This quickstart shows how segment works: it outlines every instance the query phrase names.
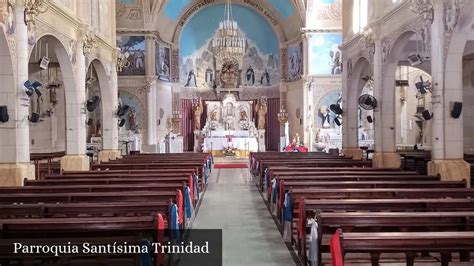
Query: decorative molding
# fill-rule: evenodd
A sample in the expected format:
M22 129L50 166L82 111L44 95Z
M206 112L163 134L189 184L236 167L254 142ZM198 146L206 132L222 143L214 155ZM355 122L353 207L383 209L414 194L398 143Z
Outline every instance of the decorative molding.
M280 80L284 82L287 80L288 72L288 49L286 48L281 48L280 51L280 67L281 67L280 71L281 75L280 76Z
M171 49L170 68L170 76L171 82L179 82L179 49L177 48L173 48Z

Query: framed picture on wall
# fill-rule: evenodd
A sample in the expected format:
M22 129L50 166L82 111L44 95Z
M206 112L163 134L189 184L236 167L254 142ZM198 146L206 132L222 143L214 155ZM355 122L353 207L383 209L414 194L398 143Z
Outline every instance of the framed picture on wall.
M166 81L170 81L170 48L156 43L155 56L155 62L156 76L161 80Z
M121 55L123 55L129 63L129 66L124 68L121 72L117 72L119 76L144 76L145 74L145 38L144 36L139 36L117 35L117 47L119 47Z

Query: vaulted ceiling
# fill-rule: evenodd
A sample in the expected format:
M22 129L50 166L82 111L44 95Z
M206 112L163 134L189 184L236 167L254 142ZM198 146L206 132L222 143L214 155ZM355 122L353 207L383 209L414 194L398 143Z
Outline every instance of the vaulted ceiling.
M133 30L158 31L162 39L168 42L176 42L179 38L180 28L199 10L208 5L219 4L227 2L227 0L117 0L117 26L118 30ZM298 36L300 29L303 25L306 3L307 0L233 0L232 4L241 5L253 9L273 25L275 31L282 42L290 40Z

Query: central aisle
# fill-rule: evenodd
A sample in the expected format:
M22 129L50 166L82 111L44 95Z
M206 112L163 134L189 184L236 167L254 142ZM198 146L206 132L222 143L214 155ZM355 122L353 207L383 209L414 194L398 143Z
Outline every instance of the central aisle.
M248 168L244 169L213 169L212 177L209 178L207 190L192 227L194 229L223 229L223 265L296 265L283 240L253 181Z

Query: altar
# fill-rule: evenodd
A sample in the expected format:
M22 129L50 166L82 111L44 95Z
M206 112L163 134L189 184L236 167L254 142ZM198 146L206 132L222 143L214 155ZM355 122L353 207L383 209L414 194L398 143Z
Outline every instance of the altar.
M258 129L255 125L255 119L252 118L253 110L251 101L237 101L233 94L227 94L222 101L205 101L207 107L206 122L201 131L200 126L195 128L194 134L195 138L195 151L210 152L215 156L226 156L247 157L250 152L265 151L265 129ZM202 110L200 101L194 105L195 116L200 115L198 111ZM257 111L261 109L259 104L258 107ZM263 108L259 115L262 116ZM265 114L263 112L263 119Z

